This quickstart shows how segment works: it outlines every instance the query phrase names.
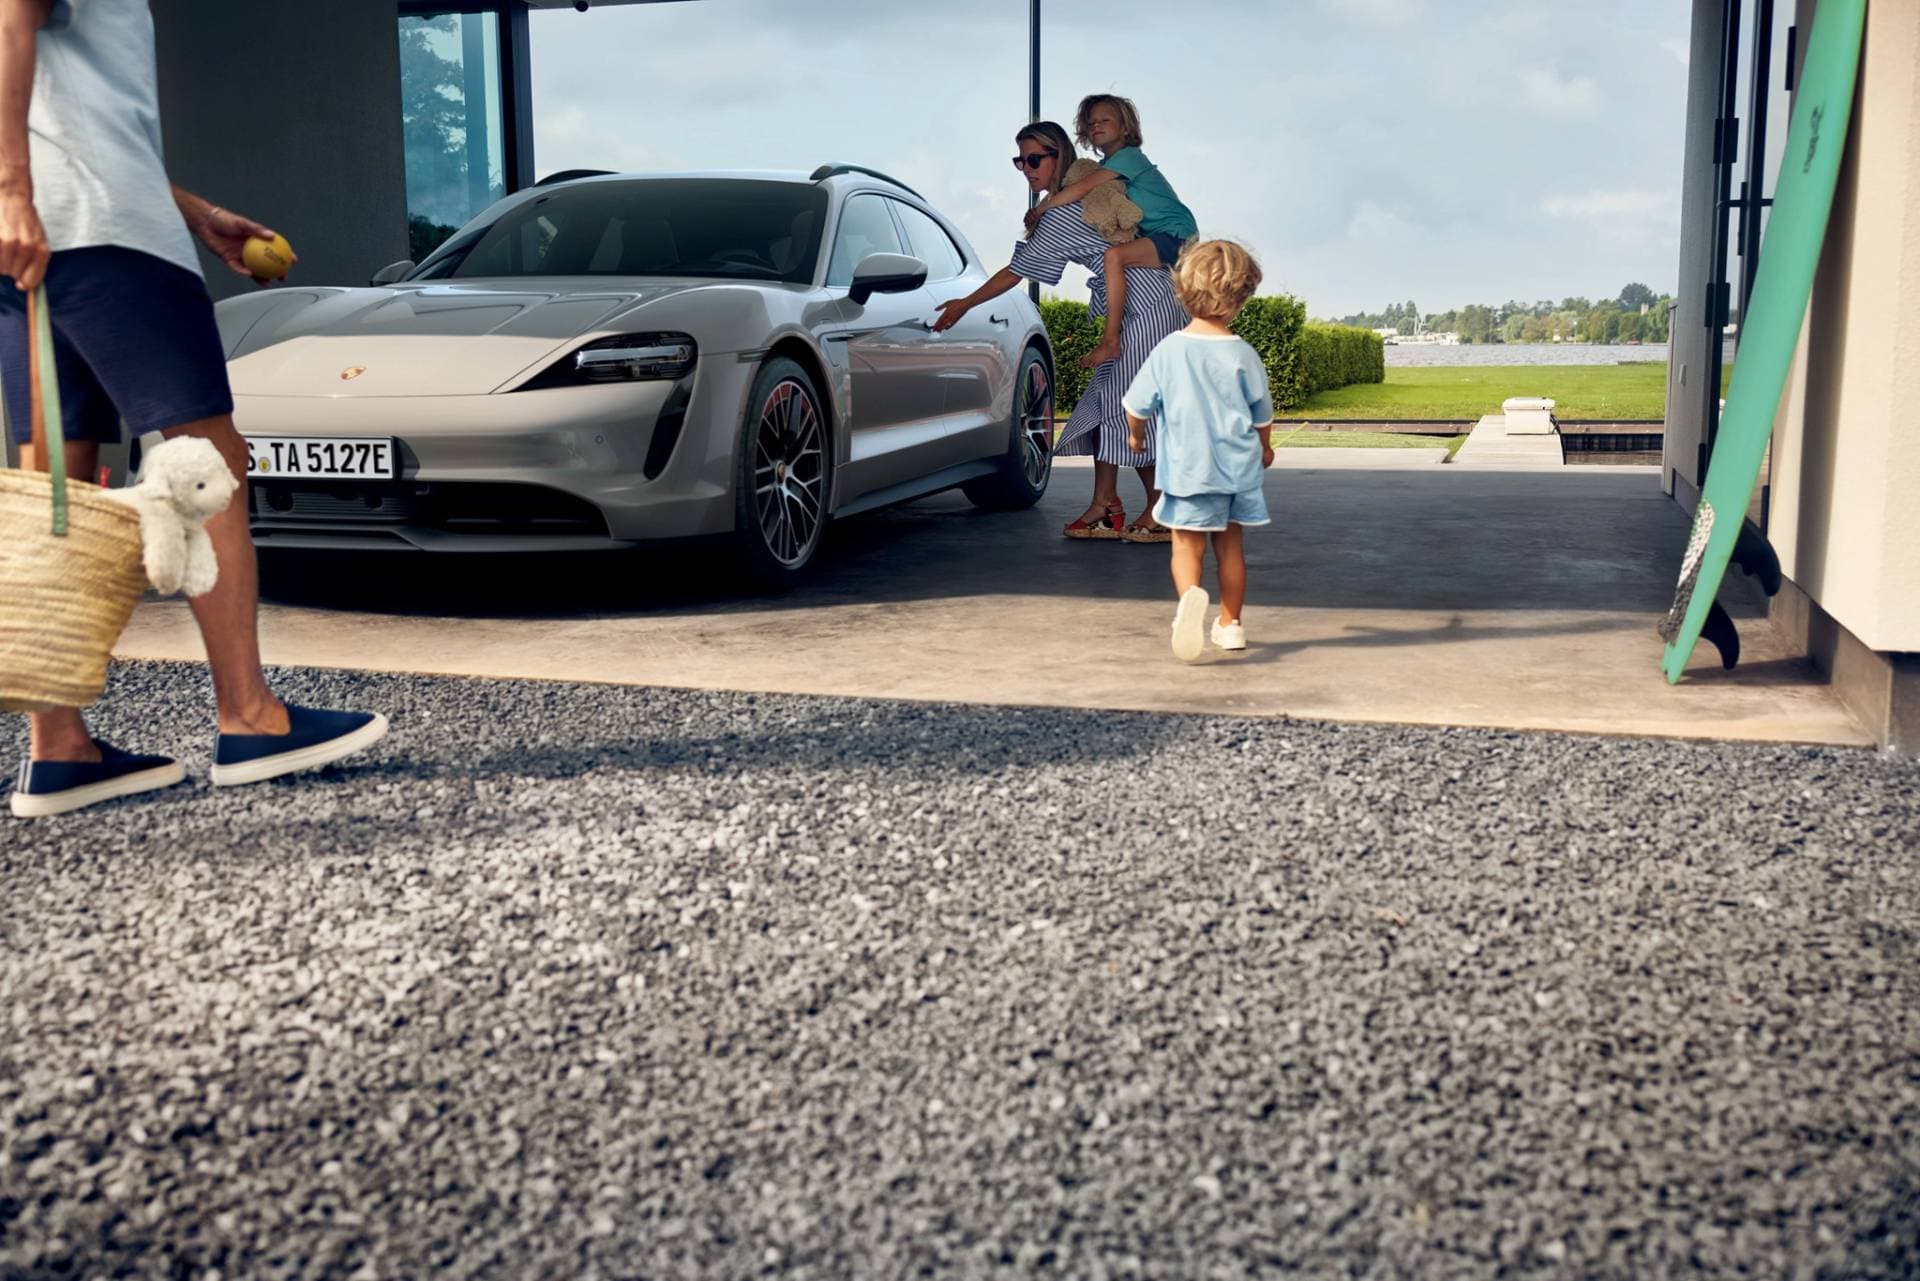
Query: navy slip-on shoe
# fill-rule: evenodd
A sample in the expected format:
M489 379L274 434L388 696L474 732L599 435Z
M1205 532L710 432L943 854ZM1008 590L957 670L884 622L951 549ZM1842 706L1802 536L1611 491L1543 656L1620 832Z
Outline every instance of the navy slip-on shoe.
M368 747L387 734L388 722L382 714L311 709L288 704L289 732L283 735L258 735L218 734L214 762L210 772L211 782L218 787L261 782L288 773L323 766Z
M178 762L163 756L129 754L101 740L95 740L103 758L98 762L23 762L11 800L11 813L20 818L43 817L75 810L111 799L172 786L184 780L185 770Z

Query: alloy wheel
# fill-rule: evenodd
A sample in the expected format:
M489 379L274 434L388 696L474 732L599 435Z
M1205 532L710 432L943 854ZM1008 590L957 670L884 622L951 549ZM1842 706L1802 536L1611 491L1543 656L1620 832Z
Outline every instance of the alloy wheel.
M1051 467L1054 403L1052 380L1043 362L1035 358L1027 364L1027 374L1022 391L1021 445L1023 452L1022 462L1026 480L1035 490L1044 488Z
M770 391L761 408L754 435L754 475L756 512L764 545L773 558L788 567L798 566L808 558L824 517L825 440L818 408L806 388L793 379L783 379Z

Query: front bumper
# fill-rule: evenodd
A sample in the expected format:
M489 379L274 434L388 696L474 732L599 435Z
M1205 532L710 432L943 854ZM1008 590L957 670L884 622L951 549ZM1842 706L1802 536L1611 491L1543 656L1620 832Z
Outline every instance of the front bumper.
M248 479L249 522L259 547L455 551L571 551L725 533L733 527L733 447L754 367L728 355L705 358L688 379L446 397L237 396L234 420L243 435L392 436L398 441L399 477L392 481L321 481L282 476Z

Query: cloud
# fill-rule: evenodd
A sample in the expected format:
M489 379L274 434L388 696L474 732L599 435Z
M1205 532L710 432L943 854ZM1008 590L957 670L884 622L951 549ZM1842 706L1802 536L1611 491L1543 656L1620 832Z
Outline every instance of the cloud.
M1679 202L1676 194L1643 189L1624 189L1620 190L1596 190L1575 194L1555 194L1544 197L1540 202L1541 211L1552 217L1590 220L1624 218L1642 218L1669 213L1677 219Z
M1581 77L1563 81L1550 72L1537 68L1529 68L1521 73L1520 84L1524 96L1529 105L1548 114L1568 116L1592 114L1599 109L1601 96L1599 88L1591 78Z
M1602 10L1509 0L1460 5L1421 0L1187 0L1180 19L1207 38L1168 39L1165 5L1139 0L1044 0L1042 115L1063 120L1084 93L1110 87L1137 100L1146 122L1146 148L1208 233L1236 237L1259 252L1270 287L1301 293L1315 314L1341 314L1413 295L1435 307L1500 298L1612 293L1626 280L1670 281L1676 265L1677 200L1664 195L1683 164L1686 73L1676 60L1690 31L1689 9L1670 0L1620 0ZM993 268L1004 263L1019 234L1026 191L1008 162L1013 131L1027 119L1027 1L706 0L531 14L538 167L807 169L831 159L895 171L958 225ZM1518 165L1541 174L1517 201L1504 195Z
M1659 42L1659 48L1670 54L1684 67L1689 66L1690 62L1690 39L1679 37L1665 38Z
M671 151L651 146L628 133L605 129L601 116L578 105L544 106L535 121L535 153L540 174L575 168L592 168L625 171L665 170L689 168L685 158Z
M1424 15L1424 0L1335 0L1334 7L1341 13L1384 26L1399 26L1409 24Z

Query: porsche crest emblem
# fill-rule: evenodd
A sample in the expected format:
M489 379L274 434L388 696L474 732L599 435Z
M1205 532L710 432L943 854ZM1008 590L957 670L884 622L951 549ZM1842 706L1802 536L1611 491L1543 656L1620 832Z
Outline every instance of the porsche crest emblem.
M340 376L342 380L351 380L358 377L365 372L365 366L354 365L346 368L341 372Z

